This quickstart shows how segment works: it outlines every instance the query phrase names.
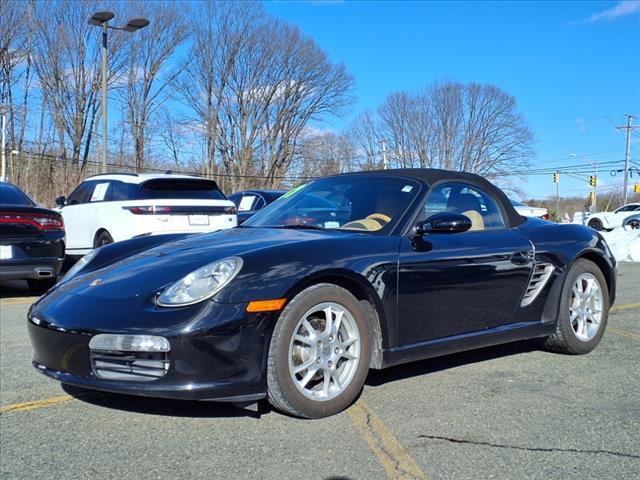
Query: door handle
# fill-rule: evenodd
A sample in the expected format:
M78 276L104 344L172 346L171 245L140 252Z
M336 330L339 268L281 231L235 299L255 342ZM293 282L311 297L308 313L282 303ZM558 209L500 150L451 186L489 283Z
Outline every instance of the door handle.
M530 250L524 251L518 252L513 254L511 258L511 262L518 265L525 265L532 262L534 256L534 252Z

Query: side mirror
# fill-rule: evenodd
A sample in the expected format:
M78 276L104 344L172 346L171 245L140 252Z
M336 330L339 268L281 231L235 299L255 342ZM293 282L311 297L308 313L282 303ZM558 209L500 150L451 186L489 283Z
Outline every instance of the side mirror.
M472 222L470 218L462 214L450 212L440 212L417 224L415 228L416 235L422 235L426 233L460 233L469 230L472 226Z
M64 196L60 196L55 199L56 206L57 205L60 207L64 207L66 204L66 197Z

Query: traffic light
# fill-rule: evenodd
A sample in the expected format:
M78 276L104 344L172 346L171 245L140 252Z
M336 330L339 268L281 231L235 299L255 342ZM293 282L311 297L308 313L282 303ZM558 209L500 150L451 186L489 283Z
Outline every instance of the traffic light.
M593 176L590 176L589 183L590 186L595 187L597 183L597 177L595 175L591 175Z
M559 183L559 173L557 172L553 174L553 182L555 183Z
M594 195L592 191L590 191L588 195L588 197L589 203L593 203Z
M640 193L640 185L639 183L635 183L634 186L634 193Z

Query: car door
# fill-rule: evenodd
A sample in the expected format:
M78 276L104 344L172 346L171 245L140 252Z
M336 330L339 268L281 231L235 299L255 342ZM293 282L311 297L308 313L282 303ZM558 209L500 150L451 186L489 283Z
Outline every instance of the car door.
M92 191L95 186L95 182L89 181L84 181L68 196L66 203L61 210L65 224L66 240L66 250L68 254L73 255L83 254L82 250L88 248L84 243L83 238L83 232L87 215L88 208L87 203L91 196Z
M532 269L533 249L529 240L515 229L509 228L499 202L488 193L474 186L456 182L437 185L431 189L424 206L423 220L440 211L452 211L469 216L474 224L471 230L460 233L439 233L403 237L400 243L398 285L398 344L409 344L498 327L519 321L514 315L526 287Z

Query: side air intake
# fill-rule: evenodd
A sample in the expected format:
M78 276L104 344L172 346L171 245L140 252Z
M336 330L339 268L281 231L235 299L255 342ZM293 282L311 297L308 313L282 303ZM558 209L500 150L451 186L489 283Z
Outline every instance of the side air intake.
M551 263L537 263L534 267L527 289L521 302L521 306L524 307L530 305L537 297L548 281L555 268Z

